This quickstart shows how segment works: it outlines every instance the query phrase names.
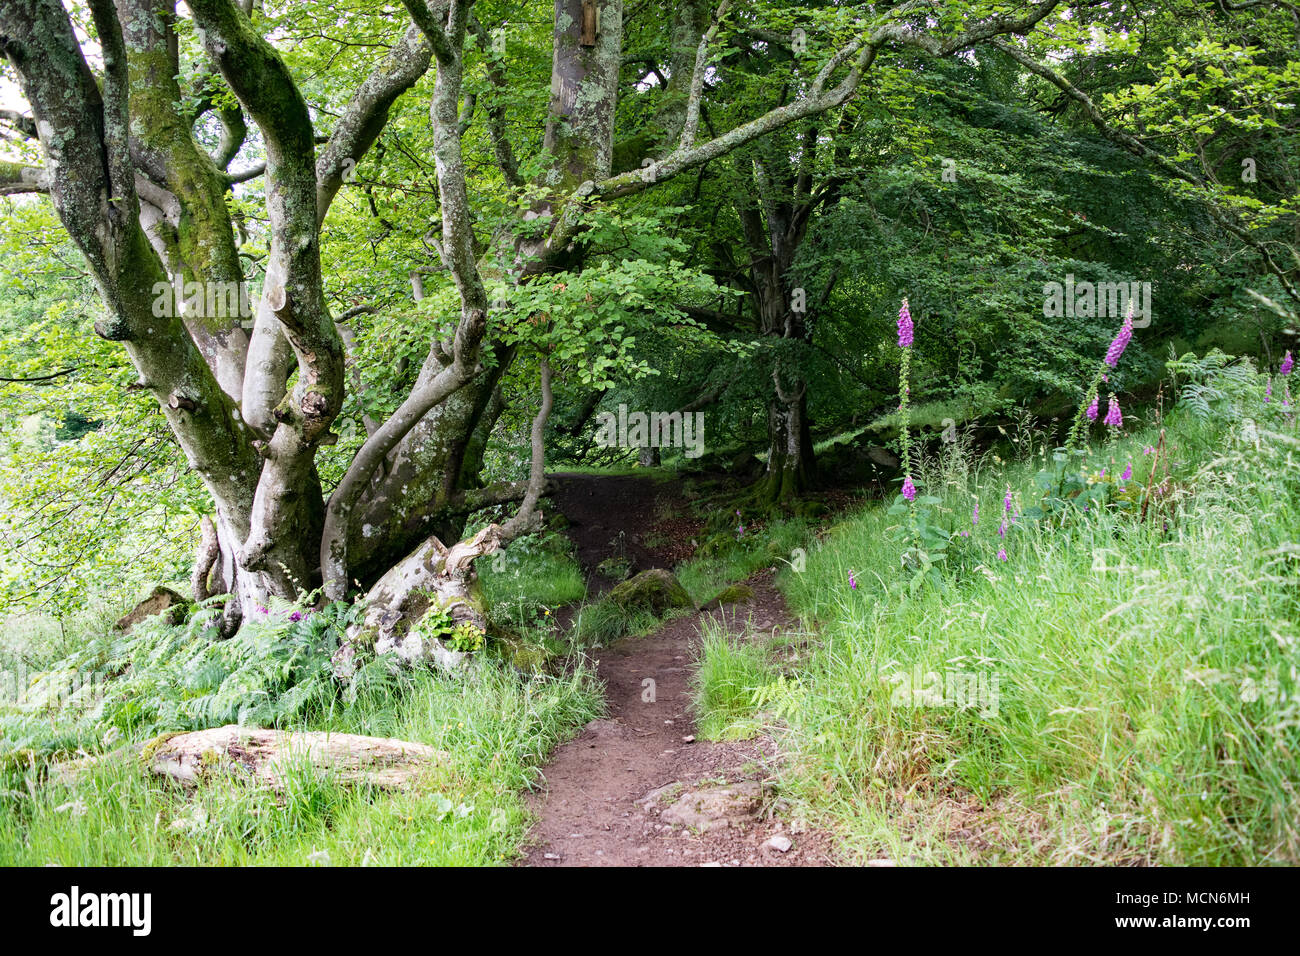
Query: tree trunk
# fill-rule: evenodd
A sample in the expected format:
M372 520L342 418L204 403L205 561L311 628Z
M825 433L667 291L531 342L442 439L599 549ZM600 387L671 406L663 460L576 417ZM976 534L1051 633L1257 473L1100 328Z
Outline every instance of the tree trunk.
M784 504L810 488L815 478L814 452L806 414L806 388L801 385L794 394L787 393L777 381L768 409L769 454L767 467L755 490L759 500L768 504Z
M196 785L218 774L232 774L277 791L285 790L292 775L305 765L345 784L364 784L388 790L414 786L423 775L447 760L450 755L424 744L394 739L321 731L290 732L251 728L233 725L162 737L145 746L150 771L188 785Z
M533 460L527 482L477 488L485 441L501 411L499 383L515 351L487 341L489 308L461 138L474 116L461 108L471 0L402 0L413 22L339 112L312 110L248 4L217 0L187 0L206 56L238 101L193 107L179 86L175 0L88 0L98 73L93 72L62 0L5 0L0 5L0 51L19 77L46 160L42 170L0 166L0 189L45 190L93 276L106 310L97 334L121 345L213 500L215 540L206 538L196 592L219 586L230 591L221 629L231 632L244 613L274 598L295 599L320 583L329 599L344 598L352 581L374 582L369 626L383 632L392 613L409 621L424 594L453 603L468 623L483 619L474 597L473 560L533 526L545 482L542 432L551 403L547 346L538 344L543 402L533 425ZM794 100L697 144L710 43L719 36L698 0L676 11L668 96L651 138L660 159L655 176L612 175L613 140L623 42L622 0L555 0L551 95L543 140L551 161L532 183L522 183L496 107L487 128L507 184L541 196L534 211L553 214L548 225L510 247L489 249L489 259L511 263L515 281L526 284L559 269L581 268L583 216L595 204L634 194L847 101L885 44L917 46L947 56L995 33L1025 32L1051 11L1047 2L1020 18L998 17L939 38L883 18L841 49ZM415 387L389 419L376 425L326 502L315 463L342 406L347 376L345 345L326 304L320 228L347 174L374 144L393 102L437 60L430 115L442 227L438 255L459 296L459 316L451 341L433 341ZM784 287L810 208L775 198L761 162L753 165L764 207L743 212L765 335L803 342L807 328ZM225 170L247 134L246 114L257 125L265 154L266 269L251 340L240 322L245 277L225 195L234 180ZM769 483L780 501L807 485L813 468L803 381L795 360L774 376ZM234 284L237 302L234 316L157 314L158 292L179 282ZM515 518L447 548L474 509L524 498ZM213 156L202 149L194 125L211 110L224 130ZM312 116L331 116L334 130L319 152ZM488 69L489 83L505 82L499 65Z

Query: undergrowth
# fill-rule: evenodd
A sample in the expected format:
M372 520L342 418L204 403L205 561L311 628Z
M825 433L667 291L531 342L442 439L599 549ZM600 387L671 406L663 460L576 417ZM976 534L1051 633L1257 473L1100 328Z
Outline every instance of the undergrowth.
M792 607L819 636L819 647L798 673L754 689L748 712L763 710L791 757L785 787L840 832L845 858L932 862L1255 864L1300 862L1297 782L1300 778L1300 543L1300 449L1292 409L1265 400L1266 379L1239 364L1188 358L1171 365L1181 392L1194 387L1194 396L1156 426L1093 446L1080 466L1087 497L1064 510L1043 507L1054 492L1034 477L1055 466L1051 448L1029 442L1025 461L928 461L917 470L935 525L950 537L945 557L917 588L892 534L900 516L876 505L835 526L822 544L809 550L805 572L786 571L781 582ZM734 724L747 718L732 687L755 680L711 680L703 720ZM737 671L736 648L714 640L701 673Z

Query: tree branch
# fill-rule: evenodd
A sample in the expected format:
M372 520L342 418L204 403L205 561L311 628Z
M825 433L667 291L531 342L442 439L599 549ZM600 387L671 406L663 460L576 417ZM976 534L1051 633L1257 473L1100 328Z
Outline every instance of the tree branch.
M1090 97L1058 72L1035 60L1019 49L1001 40L993 40L992 45L1036 75L1046 80L1079 104L1087 116L1105 137L1130 152L1156 165L1171 176L1207 191L1212 188L1202 178L1178 165L1149 147L1135 136L1118 129L1109 123ZM1300 293L1287 272L1275 261L1265 245L1214 202L1206 201L1206 207L1216 221L1234 236L1255 250L1292 300L1300 304Z
M435 8L431 0L402 0L415 25L427 38L440 64L450 63L458 57L447 34L439 23L439 17L446 16L446 4L440 4Z
M687 104L685 120L679 141L679 149L685 149L693 145L698 130L700 115L700 103L702 95L706 60L709 46L713 43L720 29L722 21L730 6L730 0L723 0L716 11L713 24L701 39L698 45Z
M431 49L419 27L410 26L401 39L354 93L316 164L318 222L323 222L334 197L351 172L376 140L386 123L392 104L427 72L431 61Z

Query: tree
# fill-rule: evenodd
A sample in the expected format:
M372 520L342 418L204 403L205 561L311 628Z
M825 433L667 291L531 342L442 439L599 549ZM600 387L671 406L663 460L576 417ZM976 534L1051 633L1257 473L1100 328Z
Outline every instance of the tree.
M44 166L0 168L6 190L47 191L65 228L86 260L106 310L96 332L123 348L214 504L216 547L205 547L213 591L230 593L225 626L233 629L246 609L320 585L328 598L342 598L354 580L371 589L371 610L381 620L405 614L413 594L433 591L459 601L473 578L473 560L529 529L545 487L543 429L551 404L551 362L576 332L548 314L547 281L583 273L584 234L603 207L848 102L883 49L899 44L946 56L1001 34L1028 32L1058 5L1046 1L1009 15L998 4L900 5L842 30L845 41L826 50L787 101L703 139L699 136L709 62L731 5L723 3L711 18L695 3L670 25L669 79L661 107L638 134L657 146L651 168L614 168L624 29L622 0L555 0L550 91L541 158L518 161L504 123L505 66L491 39L507 18L477 20L471 0L403 0L412 22L342 103L328 137L317 134L320 112L264 31L252 0L190 0L196 49L206 68L189 90L177 81L186 26L171 0L88 0L92 39L83 44L59 0L13 0L0 9L0 50L17 74L33 115L18 125L38 138ZM394 105L434 66L429 116L440 225L430 240L432 268L450 278L455 317L446 334L431 341L413 384L392 413L369 431L327 498L317 468L351 388L343 315L331 314L321 237L333 200L382 132ZM468 487L465 461L493 423L501 376L522 352L537 363L541 398L532 428L532 463L527 481ZM251 334L211 302L213 290L250 294L227 190L257 175L264 176L265 264ZM494 164L488 175L513 202L509 229L480 204L464 146L481 95ZM475 509L520 500L516 516L447 548ZM230 172L250 119L260 139L265 167ZM196 126L207 117L221 125L219 143L204 150ZM203 293L183 310L175 286ZM620 349L615 325L599 348ZM96 44L102 71L90 67ZM548 286L562 296L568 282Z

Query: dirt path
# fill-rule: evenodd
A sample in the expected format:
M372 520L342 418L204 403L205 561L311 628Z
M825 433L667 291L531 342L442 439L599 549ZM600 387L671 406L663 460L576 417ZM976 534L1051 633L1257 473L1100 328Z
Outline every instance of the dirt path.
M826 837L816 832L797 832L772 816L771 774L776 752L770 740L715 743L696 741L690 706L689 682L704 613L674 619L647 637L626 639L596 653L599 676L607 685L608 717L590 722L576 739L560 747L544 770L544 790L530 799L540 818L531 835L525 866L823 865L829 862ZM690 528L674 486L637 478L562 476L555 504L571 521L570 535L587 572L608 555L621 530L626 553L638 569L673 566L671 551L690 550ZM718 611L736 632L770 633L791 623L769 573L753 578L754 601Z

